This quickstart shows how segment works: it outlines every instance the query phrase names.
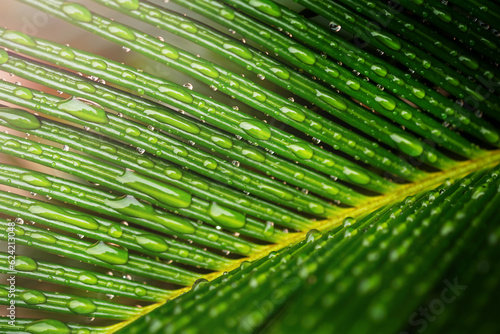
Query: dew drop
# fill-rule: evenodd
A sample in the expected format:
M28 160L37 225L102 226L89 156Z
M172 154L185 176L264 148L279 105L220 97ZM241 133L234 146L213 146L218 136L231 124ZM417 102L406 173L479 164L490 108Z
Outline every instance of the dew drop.
M292 151L293 154L299 158L304 159L311 159L314 154L313 150L310 146L310 145L303 143L295 143L297 144L292 144L288 146L288 149Z
M81 99L76 97L71 98L63 101L58 104L57 107L60 110L67 112L67 113L80 119L86 121L103 124L108 123L108 119L106 113L103 109L85 102Z
M65 2L61 7L62 11L69 17L75 20L83 22L91 22L93 18L91 13L87 8L82 5L75 3Z
M56 320L49 319L47 320L41 320L35 321L25 325L24 329L31 334L70 334L71 331L70 328L61 322Z
M330 30L334 31L335 32L339 32L341 29L342 28L341 25L339 25L333 22L330 22L329 25Z
M2 119L14 127L26 130L33 130L37 129L41 127L41 123L37 117L30 113L26 111L20 109L4 108L0 108L0 119Z
M275 3L271 1L267 0L250 0L249 3L250 6L254 7L261 12L274 17L281 17L282 13L280 7Z
M168 247L165 241L161 238L154 235L144 234L135 237L136 242L143 248L153 252L162 252L167 251Z
M47 302L47 298L42 292L34 290L26 290L20 293L20 297L26 304L31 305L43 304Z
M266 126L263 122L256 120L249 120L251 119L243 121L239 125L239 127L244 130L247 134L256 139L263 140L267 140L271 138L271 131L268 126Z
M75 297L70 299L69 299L66 304L68 308L68 309L77 314L82 315L86 315L95 312L97 309L97 307L90 299L82 297Z
M112 264L120 265L128 263L128 250L120 246L103 242L104 241L99 241L94 244L86 249L85 252L90 255L105 262Z
M243 227L246 223L246 218L244 214L235 210L227 208L215 202L212 202L209 208L209 215L218 223L228 228L239 228Z

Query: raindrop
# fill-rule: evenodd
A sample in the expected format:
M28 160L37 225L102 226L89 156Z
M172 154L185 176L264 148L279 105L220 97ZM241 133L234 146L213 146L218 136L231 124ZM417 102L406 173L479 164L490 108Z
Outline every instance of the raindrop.
M329 27L332 31L337 32L339 32L341 29L342 28L341 25L339 25L333 22L330 22Z
M193 90L193 85L190 83L187 83L183 84L183 86L184 87L190 90Z

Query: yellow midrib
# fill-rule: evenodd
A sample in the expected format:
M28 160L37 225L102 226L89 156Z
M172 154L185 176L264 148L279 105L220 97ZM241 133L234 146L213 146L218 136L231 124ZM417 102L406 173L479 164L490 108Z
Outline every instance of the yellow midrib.
M453 167L447 170L430 174L427 178L420 181L400 186L394 191L388 194L375 197L362 205L344 210L343 213L329 219L316 222L310 226L310 230L315 229L321 232L326 232L338 226L348 217L356 218L361 217L372 212L381 207L402 200L406 197L428 190L435 188L446 181L447 179L456 180L478 170L492 167L500 163L500 150L490 151L479 158L458 163ZM271 251L276 251L304 240L308 231L288 234L283 240L275 244L260 248L259 251L250 256L235 261L229 266L222 271L212 273L203 277L210 281L220 276L225 272L228 272L239 267L243 261L253 261L268 255ZM124 322L119 323L109 327L108 333L113 333L123 328L136 320L140 317L163 305L167 300L143 308L140 314ZM192 287L186 287L175 292L169 299L173 299L190 290Z

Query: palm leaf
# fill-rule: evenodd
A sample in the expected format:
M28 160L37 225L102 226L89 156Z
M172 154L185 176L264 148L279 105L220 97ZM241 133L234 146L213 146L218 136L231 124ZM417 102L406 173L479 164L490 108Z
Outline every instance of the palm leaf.
M287 1L255 0L170 0L161 5L139 0L97 0L77 3L59 0L17 0L5 6L31 10L37 21L15 16L10 26L0 29L0 71L12 74L0 83L0 154L0 221L2 285L0 303L7 307L0 328L4 333L255 333L330 333L457 332L497 333L498 259L499 152L498 41L496 2L454 0L445 2L415 1L390 2L306 0ZM50 16L67 21L56 26L87 30L78 37L109 40L112 53L101 52L97 46L57 43L43 29ZM116 48L129 51L122 63Z

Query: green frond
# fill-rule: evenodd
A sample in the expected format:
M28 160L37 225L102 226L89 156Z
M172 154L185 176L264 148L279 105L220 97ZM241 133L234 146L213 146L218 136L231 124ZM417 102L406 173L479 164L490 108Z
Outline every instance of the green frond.
M499 333L495 312L500 295L498 256L500 187L500 130L498 1L419 1L287 0L101 0L87 1L39 0L6 0L4 6L28 14L1 17L8 25L0 29L0 301L7 312L0 319L0 333L60 334L137 333L469 333Z

